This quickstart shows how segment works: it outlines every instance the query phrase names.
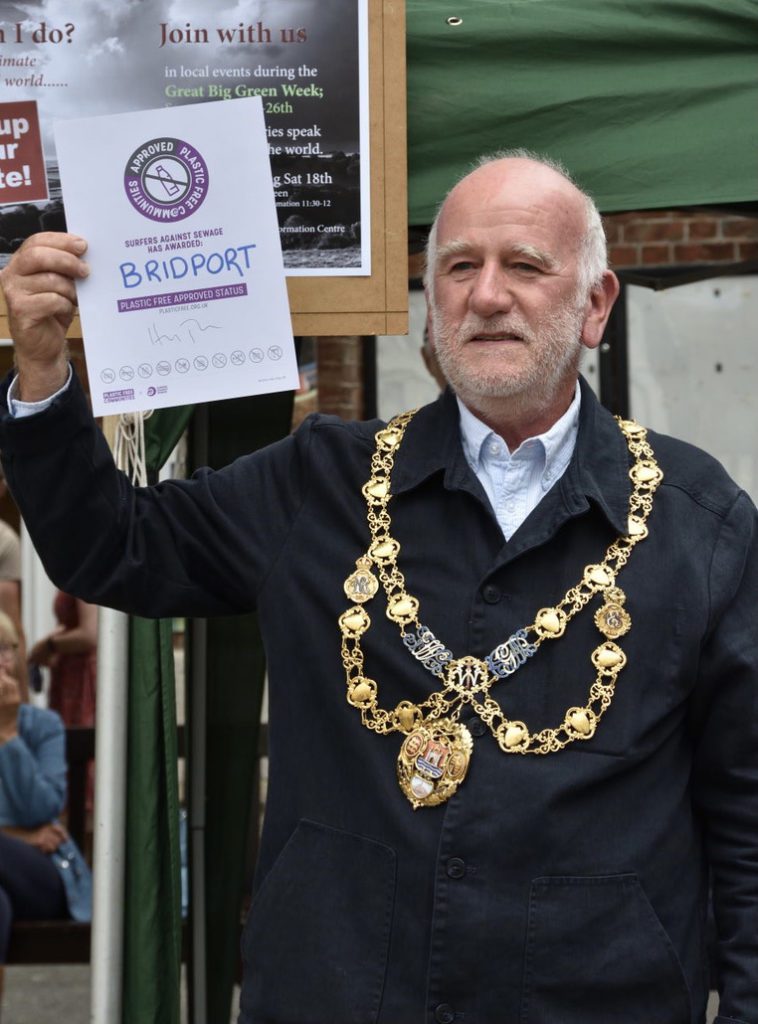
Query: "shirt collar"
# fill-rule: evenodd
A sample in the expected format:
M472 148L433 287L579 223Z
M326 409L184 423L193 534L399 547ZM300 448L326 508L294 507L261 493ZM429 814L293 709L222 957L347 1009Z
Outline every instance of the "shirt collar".
M578 380L573 398L565 413L546 431L524 441L517 451L527 446L533 449L538 446L543 456L542 477L543 483L547 488L562 475L570 461L577 439L581 401L581 390ZM486 443L497 436L489 427L475 416L456 395L460 419L461 441L466 459L474 472L478 472L482 466L483 450Z
M588 508L588 500L597 504L619 533L625 531L631 485L628 474L629 457L626 443L611 414L601 406L589 385L580 378L581 394L577 442L569 467L561 479L561 488L568 505L575 515ZM443 471L445 488L471 487L472 471L463 452L456 399L449 387L436 401L420 410L407 429L408 442L396 456L392 492L398 494L418 486L435 473Z

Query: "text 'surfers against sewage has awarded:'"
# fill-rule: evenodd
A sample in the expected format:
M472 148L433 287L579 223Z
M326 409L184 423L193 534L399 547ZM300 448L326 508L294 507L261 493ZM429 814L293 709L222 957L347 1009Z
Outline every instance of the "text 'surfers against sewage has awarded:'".
M158 408L297 388L298 377L261 98L249 98L57 122L55 133L68 230L87 238L90 275L77 288L94 415Z

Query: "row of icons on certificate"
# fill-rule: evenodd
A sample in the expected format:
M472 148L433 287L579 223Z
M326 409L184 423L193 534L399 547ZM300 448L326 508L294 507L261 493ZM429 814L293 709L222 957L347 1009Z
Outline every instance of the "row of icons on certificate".
M167 360L160 360L154 365L147 362L140 363L136 368L130 365L121 366L117 371L109 367L104 368L99 375L104 384L113 384L117 377L126 382L131 381L137 376L143 379L149 379L156 373L162 376L167 376L173 372L184 374L193 369L201 372L211 368L222 369L229 365L242 366L248 360L256 365L268 358L277 362L283 356L283 349L277 345L272 345L265 351L259 348L252 348L247 355L239 349L227 355L218 351L209 357L201 354L191 359L187 357L179 357L172 363Z

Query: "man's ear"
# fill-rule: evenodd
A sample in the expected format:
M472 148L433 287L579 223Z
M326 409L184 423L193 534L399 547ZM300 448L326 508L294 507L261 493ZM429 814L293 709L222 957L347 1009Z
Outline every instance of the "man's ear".
M620 291L620 284L615 274L608 269L603 275L601 282L592 290L587 300L584 323L581 334L581 341L588 349L594 349L600 344L607 321L614 303Z

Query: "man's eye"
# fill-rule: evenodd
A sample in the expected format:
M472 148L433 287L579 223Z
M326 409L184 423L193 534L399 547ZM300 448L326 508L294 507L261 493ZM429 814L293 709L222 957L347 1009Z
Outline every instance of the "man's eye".
M460 260L453 263L450 267L450 272L454 273L457 272L465 272L471 270L474 265L471 261Z
M535 273L540 272L540 268L536 265L524 262L518 262L513 264L514 268L520 271Z

